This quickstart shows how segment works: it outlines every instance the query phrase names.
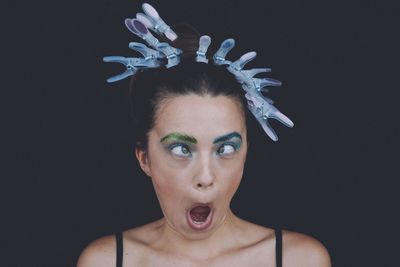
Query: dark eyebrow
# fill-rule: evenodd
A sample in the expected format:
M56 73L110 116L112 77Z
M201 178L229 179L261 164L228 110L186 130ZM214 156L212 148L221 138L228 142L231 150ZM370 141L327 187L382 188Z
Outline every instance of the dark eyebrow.
M164 142L170 140L174 140L183 141L191 143L197 144L197 140L192 136L182 133L176 132L174 132L167 135L162 138L161 138L160 142Z
M229 140L236 137L240 139L242 142L242 138L240 134L236 132L231 132L233 133L226 134L216 138L215 140L214 138L213 144L214 144L228 140Z

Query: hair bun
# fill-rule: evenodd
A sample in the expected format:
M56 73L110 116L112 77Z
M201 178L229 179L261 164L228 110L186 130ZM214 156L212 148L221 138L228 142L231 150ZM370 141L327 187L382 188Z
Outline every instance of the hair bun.
M192 57L196 56L196 53L198 49L199 45L199 40L201 36L199 32L194 27L189 24L185 23L180 23L172 26L170 27L177 33L178 37L175 41L171 42L171 46L181 49L183 52L183 58Z

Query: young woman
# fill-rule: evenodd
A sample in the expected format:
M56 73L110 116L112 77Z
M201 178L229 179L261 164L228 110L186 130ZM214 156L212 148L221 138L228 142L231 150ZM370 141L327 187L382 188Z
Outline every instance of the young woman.
M164 216L157 221L113 235L102 237L89 244L80 255L77 267L180 266L288 266L326 267L331 266L329 254L324 246L314 238L300 233L264 227L241 219L230 208L230 203L241 181L249 145L247 137L247 120L254 119L247 108L248 102L241 84L224 67L196 62L195 58L200 36L188 27L174 27L179 37L172 45L182 50L181 62L172 68L152 68L135 74L130 84L130 96L132 111L138 133L138 137L135 153L142 170L150 177L160 204Z

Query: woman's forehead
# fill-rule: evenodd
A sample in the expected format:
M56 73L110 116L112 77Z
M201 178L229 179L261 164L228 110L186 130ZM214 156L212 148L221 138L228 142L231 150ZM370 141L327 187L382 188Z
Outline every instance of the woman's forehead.
M193 94L173 96L160 104L155 121L154 130L159 134L164 136L173 132L181 132L195 137L206 136L212 138L233 132L237 132L242 135L246 130L245 120L239 103L229 96L213 96L207 95L201 96Z

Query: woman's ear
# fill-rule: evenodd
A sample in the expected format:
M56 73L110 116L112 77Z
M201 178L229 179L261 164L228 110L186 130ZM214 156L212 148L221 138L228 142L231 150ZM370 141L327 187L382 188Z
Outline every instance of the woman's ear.
M138 161L142 170L150 177L151 177L151 174L149 166L148 154L147 151L146 151L138 146L136 146L135 149L135 154Z

